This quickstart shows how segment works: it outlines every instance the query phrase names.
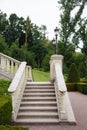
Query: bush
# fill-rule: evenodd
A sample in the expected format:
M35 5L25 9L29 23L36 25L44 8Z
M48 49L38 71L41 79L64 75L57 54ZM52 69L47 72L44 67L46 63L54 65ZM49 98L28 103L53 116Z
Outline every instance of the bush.
M84 94L87 94L87 83L79 83L78 86L78 91Z
M7 125L5 126L1 125L0 128L0 130L28 130L28 128L25 128L17 126L11 126Z
M10 84L10 81L2 80L0 80L0 97L2 97L4 95L8 95L8 94L7 90Z
M50 54L47 54L44 58L42 62L42 67L45 72L50 70L50 63L49 65L50 58Z
M69 71L68 77L67 80L68 83L75 83L80 81L80 77L75 64L73 64L75 63L71 64Z
M67 89L69 91L77 91L77 84L75 83L66 83Z
M10 81L0 80L0 124L10 124L11 120L12 104L11 106L11 98L7 90L10 84Z
M78 91L84 94L87 94L87 83L83 83L79 82L81 83L66 83L67 89L69 91Z
M86 83L87 83L87 77L85 77L81 79L81 82Z
M12 111L11 98L10 96L3 96L1 97L0 98L0 124L10 124L11 120L11 116L12 112L11 114Z

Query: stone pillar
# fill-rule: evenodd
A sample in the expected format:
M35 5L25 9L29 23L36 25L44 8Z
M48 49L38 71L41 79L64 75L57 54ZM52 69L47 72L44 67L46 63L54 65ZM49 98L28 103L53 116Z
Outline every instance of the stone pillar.
M55 72L54 65L55 63L59 63L61 67L62 70L62 64L63 56L61 55L54 54L56 55L52 55L50 61L50 81L53 82L54 82L55 78Z

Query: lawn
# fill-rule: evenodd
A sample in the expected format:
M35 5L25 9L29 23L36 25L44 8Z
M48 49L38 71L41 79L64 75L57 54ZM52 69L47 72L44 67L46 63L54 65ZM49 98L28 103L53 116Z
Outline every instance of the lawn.
M50 80L50 73L49 72L45 72L35 69L33 69L33 73L34 81L38 82L36 81L41 82L45 82Z

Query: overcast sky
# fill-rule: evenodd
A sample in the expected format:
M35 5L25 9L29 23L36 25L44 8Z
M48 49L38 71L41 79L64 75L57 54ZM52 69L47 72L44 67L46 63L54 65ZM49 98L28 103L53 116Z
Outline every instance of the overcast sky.
M0 0L0 9L4 14L5 12L8 16L12 13L16 13L20 18L21 16L25 18L28 16L30 17L32 23L34 23L39 26L44 25L46 25L48 33L49 34L47 34L50 39L53 39L54 33L54 28L57 26L59 26L59 12L57 0Z
M0 0L0 8L2 12L7 14L9 18L9 16L10 14L15 13L20 17L23 16L21 17L27 18L27 16L29 16L31 20L31 22L39 26L40 27L42 25L46 25L48 33L49 34L47 34L50 39L53 39L54 35L54 29L56 26L60 27L59 23L60 17L60 13L57 1L59 0ZM87 17L87 5L84 10L84 15L82 15ZM75 14L75 10L72 14L73 15Z

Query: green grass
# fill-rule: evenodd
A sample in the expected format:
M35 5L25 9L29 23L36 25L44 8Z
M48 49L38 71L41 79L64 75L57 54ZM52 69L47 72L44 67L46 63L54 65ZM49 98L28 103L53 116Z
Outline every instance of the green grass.
M7 126L1 125L0 128L0 130L28 130L28 128L25 128L17 126L13 126L5 125Z
M38 82L36 81L41 82L45 82L50 80L50 73L49 72L45 72L37 70L38 69L33 69L33 73L34 81Z

